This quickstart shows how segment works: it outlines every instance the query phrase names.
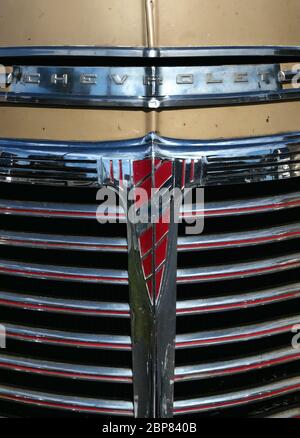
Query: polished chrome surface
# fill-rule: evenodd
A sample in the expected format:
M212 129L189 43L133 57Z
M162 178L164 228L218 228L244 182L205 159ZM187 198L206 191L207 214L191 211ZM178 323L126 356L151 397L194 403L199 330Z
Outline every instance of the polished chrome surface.
M178 47L172 48L166 47L154 48L110 47L88 46L36 46L0 47L0 58L37 57L119 57L141 57L152 58L201 57L216 57L220 58L229 57L263 57L261 58L278 56L283 58L300 56L300 46L269 46L223 46L218 47L214 46L210 47Z
M57 235L19 232L13 231L0 230L0 245L6 245L22 247L63 250L82 251L123 253L127 252L127 244L126 239L114 237L100 237L78 236Z
M59 345L69 347L71 346L81 348L90 348L114 350L131 350L131 342L130 338L126 336L108 335L99 335L70 332L42 329L34 327L29 327L10 324L5 324L7 336L9 338L15 339L26 342L35 342L47 344Z
M14 356L6 354L0 354L0 369L4 369L8 370L40 375L45 376L51 376L59 378L64 378L91 381L99 381L125 383L132 383L132 372L130 369L120 368L115 368L96 366L79 365L66 363L32 359L33 358L25 358L18 356Z
M268 305L295 299L300 298L300 283L286 285L286 286L264 290L255 291L251 293L231 294L221 297L207 298L203 299L183 300L177 302L177 316L191 315L229 311L243 309Z
M84 268L61 266L57 266L43 265L19 262L14 261L0 260L0 274L44 279L68 281L92 283L113 284L128 284L128 273L125 271Z
M53 298L15 293L7 292L0 290L0 306L3 306L12 308L37 311L42 312L59 313L75 315L96 316L124 317L129 318L130 314L129 305L124 303L88 301L80 300L75 300L59 298Z
M93 205L84 205L56 203L48 203L24 201L19 201L0 199L0 214L39 217L75 219L96 219L96 213L97 207Z
M0 273L36 279L77 281L83 283L130 285L130 304L101 302L101 292L95 301L43 297L43 293L0 291L0 305L17 314L17 309L64 314L64 318L88 316L132 317L132 336L80 333L73 329L69 331L40 328L19 325L17 319L6 326L8 337L28 346L27 342L52 346L123 351L133 352L133 371L116 367L95 367L25 358L0 354L0 368L16 372L82 380L133 383L134 404L85 399L69 397L23 390L0 389L0 399L75 411L132 415L146 417L169 417L175 414L208 411L221 408L237 406L300 391L299 378L289 379L255 388L189 400L173 400L173 383L189 380L212 379L217 376L251 372L299 360L299 352L277 346L265 352L214 362L175 367L176 267L177 230L173 222L160 239L156 239L161 230L153 226L146 228L128 225L128 245L123 238L89 238L8 231L0 230L0 244L6 246L75 251L129 252L129 271L58 266L0 260ZM300 56L299 48L280 48L148 49L54 48L0 49L4 64L16 65L9 90L2 94L3 102L38 104L135 106L154 109L176 106L200 106L299 99L299 91L283 89L282 74L289 76L289 72L280 71L279 63L289 56ZM287 180L300 176L300 133L293 133L262 137L211 141L162 138L153 132L143 138L116 142L58 142L5 139L0 140L0 181L8 183L96 188L108 185L122 190L125 195L130 188L139 187L146 178L151 179L151 187L155 187L157 161L168 169L163 179L166 187L205 187ZM259 322L241 326L233 322L221 330L210 330L204 324L194 329L195 333L181 334L192 329L187 325L176 338L177 348L185 350L194 347L217 346L261 339L289 333L299 321L299 316L286 317L283 311L282 319L250 319ZM201 260L195 269L178 269L178 283L184 284L251 277L276 273L300 267L300 255L291 250L289 255L274 257L262 254L250 262L203 267ZM226 296L177 302L177 315L190 315L243 309L295 300L300 297L298 283L290 284L265 290L259 287L249 293L235 293L229 290ZM178 251L236 248L254 245L279 243L300 237L299 223L295 223L256 230L193 238L179 238ZM181 217L221 217L272 212L300 207L300 191L245 198L208 203L204 212L198 206L181 211ZM205 67L158 67L158 58L150 67L76 67L76 56L84 58L99 56L184 57L255 57L255 64L210 68L210 62L200 61ZM39 218L96 219L97 205L56 202L49 203L3 199L0 203L0 214ZM74 59L67 67L29 66L25 57L37 57L36 66L45 56ZM142 171L142 179L137 178L135 171L138 161L149 170ZM126 213L114 211L111 216L126 221ZM146 272L146 260L150 253L150 270ZM165 243L165 250L158 252L161 241ZM19 63L11 57L23 57ZM37 314L26 312L26 318Z
M281 419L296 418L300 418L300 408L296 408L294 409L282 411L276 414L270 416L267 418L277 419Z
M198 216L203 218L203 214L206 218L213 217L237 216L250 214L267 213L299 207L300 205L300 192L294 192L292 193L288 193L281 195L277 195L270 197L262 197L258 196L250 199L242 198L239 200L226 201L210 202L205 204L205 209L200 209L195 205L185 205L184 209L181 213L182 218L192 219Z
M212 141L164 139L153 132L144 137L133 140L110 142L58 142L30 140L0 139L0 181L19 183L79 187L97 187L107 184L132 184L132 164L134 160L151 158L153 154L158 158L171 160L180 165L185 161L187 168L184 184L188 187L192 185L207 186L260 182L293 178L299 176L300 162L300 133L294 133L262 137ZM95 207L74 205L72 218L78 216L94 217ZM263 205L258 205L257 209L263 208L266 201L273 204L286 202L276 197L275 201L266 199L262 200ZM251 199L243 208L253 208ZM60 208L55 205L50 205L51 209ZM189 174L193 167L193 175Z
M253 246L284 241L300 237L300 223L295 223L272 228L272 227L260 229L253 229L248 231L232 233L197 236L190 236L180 237L178 240L178 252L196 251L231 248L235 248Z
M252 57L259 58L272 57L276 56L281 57L296 57L300 55L300 50L299 46L271 46L225 46L199 47L161 48L159 52L161 57L202 57L215 57L219 58L234 57Z
M54 394L28 390L15 387L0 386L0 399L39 407L52 408L76 412L96 413L110 415L120 415L133 416L133 407L131 402L112 400L107 400L88 398L67 396L58 394Z
M130 302L132 314L132 339L133 373L135 416L145 418L171 418L173 413L175 353L176 319L176 291L177 241L177 225L174 220L173 200L170 207L170 220L163 224L165 212L163 207L152 216L152 222L137 226L128 221L128 233ZM170 189L175 188L176 174L176 167L171 160L158 160L153 153L152 159L138 161L133 164L133 173L134 187L141 187L145 181L149 181L153 189L164 187ZM150 200L145 200L147 209L150 205Z
M0 92L0 101L6 103L35 104L85 106L113 106L140 107L154 109L173 107L229 105L256 102L264 102L299 99L299 89L283 89L279 74L281 67L277 64L263 64L259 65L172 67L161 66L141 67L68 67L13 65L13 79L7 90Z
M237 342L244 342L250 340L265 338L271 336L292 332L293 326L299 324L300 316L291 317L257 324L241 326L227 329L195 333L190 333L177 335L176 340L176 345L177 349L209 346L214 345L222 345Z
M232 360L208 363L177 367L176 369L175 380L178 382L193 380L198 380L223 376L228 376L258 370L291 362L298 360L300 360L300 351L290 348L286 348L284 349L278 350L262 354L245 357L240 357Z
M174 414L176 415L189 414L199 412L207 412L214 409L222 409L237 406L241 406L246 404L269 399L278 396L288 394L299 391L300 387L300 377L287 379L245 390L214 396L210 396L196 399L175 401Z
M204 267L199 268L179 269L177 273L177 284L199 283L209 281L219 281L229 279L238 279L255 276L270 274L300 267L300 252L282 257L273 258L260 260L260 259L250 262L238 264Z

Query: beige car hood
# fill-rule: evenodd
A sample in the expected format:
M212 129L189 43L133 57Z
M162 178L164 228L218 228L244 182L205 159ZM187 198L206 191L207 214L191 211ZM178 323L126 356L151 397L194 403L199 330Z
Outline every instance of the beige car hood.
M263 45L300 45L300 0L237 0L50 0L2 0L0 15L0 40L2 46L29 45L89 45L112 46L147 46L149 42L147 38L147 24L146 3L154 8L154 45L160 46Z
M1 0L0 21L0 42L1 46L79 45L147 47L152 46L209 46L262 45L300 45L300 0L75 0ZM159 114L128 110L101 110L0 107L0 137L9 137L55 139L102 140L140 137L154 129L162 135L185 138L203 138L237 137L251 135L261 135L298 130L300 119L300 102L229 108L219 108L165 111Z

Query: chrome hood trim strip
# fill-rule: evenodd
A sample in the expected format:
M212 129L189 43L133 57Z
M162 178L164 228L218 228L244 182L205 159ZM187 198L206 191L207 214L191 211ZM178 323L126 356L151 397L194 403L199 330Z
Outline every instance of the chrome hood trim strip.
M0 57L53 57L119 57L158 58L195 57L268 57L272 57L276 56L281 57L295 57L300 56L300 46L294 46L228 46L196 47L177 47L173 48L165 47L158 48L126 47L110 47L88 46L81 46L32 46L0 47Z

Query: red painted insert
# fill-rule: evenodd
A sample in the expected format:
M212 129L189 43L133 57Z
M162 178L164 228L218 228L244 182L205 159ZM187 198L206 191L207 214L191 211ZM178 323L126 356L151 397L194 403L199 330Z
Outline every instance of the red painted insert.
M166 212L163 218L160 218L159 223L152 224L139 235L139 243L142 267L149 295L151 301L157 301L161 292L162 283L165 270L163 266L166 261L168 249L168 242L169 222L168 218L169 212ZM152 189L157 190L163 186L171 179L173 171L173 163L170 161L156 159L154 163L154 169L152 169L152 160L149 159L141 161L134 162L133 168L134 174L133 179L136 186L146 189L149 198L148 201L150 203L152 196ZM138 203L137 208L142 207ZM154 282L155 284L155 294L154 291ZM153 178L154 180L154 188L153 185ZM153 260L155 264L153 267Z

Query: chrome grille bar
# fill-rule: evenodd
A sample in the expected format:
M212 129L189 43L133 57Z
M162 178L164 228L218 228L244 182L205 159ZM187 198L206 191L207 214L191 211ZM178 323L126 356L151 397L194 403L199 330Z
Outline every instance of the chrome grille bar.
M294 409L288 410L279 412L279 413L270 416L267 418L277 419L281 419L296 418L300 418L300 408L296 408Z
M181 218L194 219L198 216L203 217L217 217L236 216L249 214L266 213L299 207L300 205L300 192L295 192L287 194L270 197L258 197L255 199L245 199L211 203L206 203L204 211L199 209L197 206L186 206L184 210L181 214Z
M133 406L131 402L111 400L106 400L78 397L74 397L56 394L52 394L5 386L0 386L0 399L19 403L29 405L63 410L75 412L82 412L95 414L120 415L133 416Z
M300 253L296 253L281 257L254 261L246 263L208 267L185 269L178 270L177 277L177 283L180 284L197 283L215 281L219 281L229 279L237 279L280 272L300 267Z
M288 333L292 330L295 325L299 324L300 316L296 316L257 324L242 326L220 330L211 331L188 334L181 334L176 336L176 345L178 349L182 349L196 347L200 347L216 345L223 345L238 342L243 342L252 340L265 338L271 336Z
M4 369L12 371L24 372L29 374L33 374L45 376L50 376L59 378L63 378L92 381L101 381L123 383L132 383L132 373L131 369L80 365L55 362L20 357L9 355L0 354L0 369Z
M5 324L6 334L8 338L26 342L38 342L38 343L58 345L69 347L89 348L115 350L131 350L131 342L130 337L113 335L98 335L79 333L66 332L21 326L9 324Z
M295 299L300 298L300 283L292 284L278 288L273 288L250 293L246 293L230 295L227 295L223 297L219 297L202 299L186 300L179 301L177 304L177 315L179 316L210 313L220 312L251 308Z
M174 414L177 415L190 414L198 412L207 412L211 410L221 409L245 405L246 404L265 400L287 394L293 393L299 391L300 387L300 377L295 377L297 378L288 379L262 386L221 395L204 397L198 399L175 401Z
M19 293L13 293L0 291L0 306L4 306L12 308L47 312L68 314L73 315L96 316L124 317L129 318L130 314L129 304L110 302L102 302L64 299L60 298L52 298L28 295Z
M78 268L63 266L59 266L41 265L4 260L0 260L0 274L4 274L9 275L42 279L80 282L104 284L119 284L128 285L128 273L125 271L111 270L84 268Z
M249 246L279 242L300 237L300 222L277 227L272 227L261 229L254 229L250 231L222 234L180 237L178 240L178 252L194 251L231 248L235 248Z
M97 217L97 205L86 205L51 203L27 202L20 201L0 200L0 214L36 217L52 218L75 219L91 219L95 220ZM117 213L105 216L106 219L117 220L115 219L125 220L125 215L123 212ZM98 218L101 218L101 214L99 214Z
M254 371L291 362L298 360L300 360L300 352L292 348L287 348L253 356L247 357L240 357L233 360L195 365L177 367L175 381L179 382L193 380L198 380L223 376L229 376L250 371Z
M119 252L123 253L127 253L127 239L110 237L110 238L101 237L77 236L42 234L0 230L0 244L21 247L25 247L47 249L51 249L79 251Z

